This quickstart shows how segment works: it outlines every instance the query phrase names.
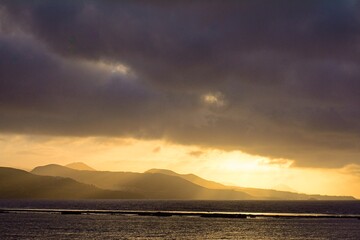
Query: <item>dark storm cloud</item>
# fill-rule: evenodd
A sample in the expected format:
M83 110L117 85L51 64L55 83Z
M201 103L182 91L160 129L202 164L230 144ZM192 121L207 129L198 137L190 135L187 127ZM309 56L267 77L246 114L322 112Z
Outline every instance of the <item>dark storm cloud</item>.
M150 97L157 102L157 97L149 90L138 84L134 79L99 68L95 64L66 60L48 52L46 48L36 43L33 39L22 36L6 36L0 35L0 86L1 92L0 96L1 116L0 125L3 131L23 131L59 134L86 134L90 128L90 134L125 134L129 132L136 135L136 130L129 119L137 117L151 110L151 106L147 102ZM101 118L105 116L110 119L103 123ZM113 121L113 126L107 126ZM139 105L145 108L140 110Z
M38 1L3 1L1 2L0 69L0 126L2 131L43 133L58 135L103 135L132 136L144 138L163 138L183 144L195 144L232 150L237 149L270 157L295 159L297 165L334 167L360 162L360 67L360 2L334 0L288 1L284 0L220 1ZM98 61L128 66L132 74L111 73L111 69L96 65Z

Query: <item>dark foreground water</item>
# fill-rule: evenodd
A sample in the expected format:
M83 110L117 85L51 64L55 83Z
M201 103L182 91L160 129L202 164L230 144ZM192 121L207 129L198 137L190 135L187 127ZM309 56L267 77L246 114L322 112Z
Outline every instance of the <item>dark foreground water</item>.
M291 213L293 217L289 218L282 218L262 217L246 219L212 218L205 218L197 216L178 216L164 217L114 214L97 214L65 215L54 212L43 213L29 212L11 212L0 213L0 239L360 239L360 221L356 218L303 218L300 214L329 214L333 216L352 216L360 214L360 201L344 202L304 201L289 202L285 201L112 201L8 201L0 200L0 209L52 209L105 210L116 211L120 210L151 211L222 212L233 213Z

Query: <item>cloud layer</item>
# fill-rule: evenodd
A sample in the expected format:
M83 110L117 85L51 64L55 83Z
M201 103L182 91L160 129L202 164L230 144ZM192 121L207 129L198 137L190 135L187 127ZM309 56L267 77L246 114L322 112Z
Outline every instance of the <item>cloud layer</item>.
M180 143L235 150L276 158L293 159L298 166L338 167L351 163L360 164L360 58L360 5L358 1L319 1L252 0L246 1L170 1L74 1L12 1L2 0L0 7L0 131L5 132L86 136L130 136L138 138L163 139Z

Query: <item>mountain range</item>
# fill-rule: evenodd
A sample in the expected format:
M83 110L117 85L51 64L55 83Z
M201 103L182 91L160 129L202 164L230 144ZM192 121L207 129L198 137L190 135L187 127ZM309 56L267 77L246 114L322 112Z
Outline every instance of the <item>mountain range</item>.
M45 176L40 176L32 174L23 170L3 167L0 167L0 199L75 199L120 199L139 198L143 198L142 195L130 192L105 190L99 188L88 184L81 183L69 178Z
M123 172L97 171L83 163L75 163L64 166L53 164L36 167L30 172L16 169L0 167L0 198L37 198L60 199L78 199L82 198L87 199L106 199L172 199L195 200L310 200L355 200L350 196L336 196L312 195L266 189L248 188L233 186L229 186L212 181L207 180L193 174L179 174L170 170L162 169L152 169L143 173Z
M71 163L64 166L72 169L81 170L95 171L97 170L93 168L84 163L80 162L73 162L75 163Z
M197 199L218 200L227 199L231 200L242 199L252 199L253 197L248 194L242 192L229 189L209 189L196 184L180 177L167 175L160 173L147 173L121 172L99 171L93 171L77 170L58 165L53 164L45 166L37 167L30 172L37 175L58 176L75 179L77 181L84 183L93 185L103 189L126 191L142 194L149 199Z
M170 170L162 169L151 169L146 172L151 173L159 173L174 176L180 177L194 183L209 189L222 189L233 190L245 193L251 195L253 199L260 200L354 200L355 198L351 196L331 196L315 194L307 194L269 189L250 188L235 186L229 186L212 181L207 180L193 174L179 174Z

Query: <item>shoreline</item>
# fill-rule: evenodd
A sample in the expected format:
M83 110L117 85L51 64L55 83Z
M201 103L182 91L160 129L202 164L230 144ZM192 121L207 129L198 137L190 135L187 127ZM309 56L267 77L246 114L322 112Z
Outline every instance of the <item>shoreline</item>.
M51 214L74 215L92 215L96 214L107 215L122 215L145 216L167 217L176 216L194 217L211 218L234 218L243 219L266 218L318 218L316 219L325 218L348 219L356 219L360 220L360 215L346 214L322 214L300 213L270 213L248 212L215 212L193 211L154 211L132 210L91 210L69 209L38 209L16 208L0 208L0 214L15 213L46 213Z

